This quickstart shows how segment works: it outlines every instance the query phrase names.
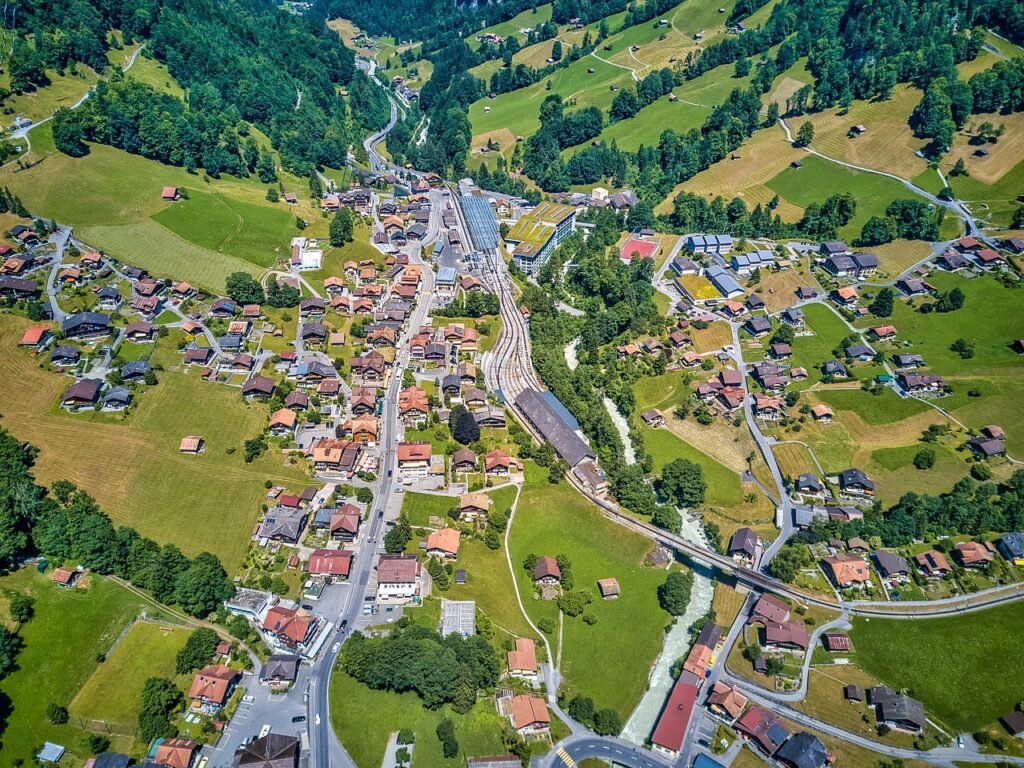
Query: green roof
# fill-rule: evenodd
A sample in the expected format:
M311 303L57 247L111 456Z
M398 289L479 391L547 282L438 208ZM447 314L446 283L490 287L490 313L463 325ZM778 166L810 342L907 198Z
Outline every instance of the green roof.
M541 248L553 236L556 226L573 214L576 210L571 206L544 201L540 203L531 211L519 219L512 228L506 237L506 241L516 243L532 243Z

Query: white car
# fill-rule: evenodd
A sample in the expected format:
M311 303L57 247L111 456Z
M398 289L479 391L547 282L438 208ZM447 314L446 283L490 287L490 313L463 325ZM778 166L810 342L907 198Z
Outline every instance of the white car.
M341 647L341 643L335 643L332 648L332 653L337 653Z
M262 738L266 736L271 730L271 724L264 724L261 729L259 733L259 737L257 738Z

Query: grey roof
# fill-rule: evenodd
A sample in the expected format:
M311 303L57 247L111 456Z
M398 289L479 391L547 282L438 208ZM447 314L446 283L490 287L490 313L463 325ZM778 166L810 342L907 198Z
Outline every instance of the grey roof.
M120 298L120 294L116 287L112 285L106 285L97 292L97 296L102 299L105 298Z
M847 357L854 358L865 356L872 356L876 353L871 348L863 344L855 344L845 348L845 353Z
M804 313L799 307L789 307L782 314L782 318L789 323L796 324L804 321Z
M109 752L105 752L96 756L93 764L93 768L127 768L130 763L130 757L121 753Z
M51 354L51 360L78 360L80 356L80 353L78 349L72 346L66 345L61 345L54 349Z
M299 656L281 654L271 656L263 666L260 672L260 680L281 679L295 681L300 661Z
M834 241L825 241L821 243L820 250L824 253L840 253L848 250L848 246L844 242L832 240Z
M819 492L823 490L823 487L818 477L813 474L806 473L800 475L796 482L796 486L797 490L807 490L815 492Z
M908 696L883 686L870 688L868 693L872 705L876 707L876 716L881 721L915 726L919 729L923 729L926 724L925 708L923 703Z
M910 568L906 560L902 557L886 550L879 550L873 553L879 569L884 576L890 576L898 574L910 574Z
M460 377L456 374L448 374L442 378L442 391L452 388L458 391L461 387L461 382Z
M103 398L104 404L119 403L127 404L131 401L132 395L128 389L122 386L119 386L111 389Z
M217 338L217 343L221 348L232 349L237 349L241 347L242 343L242 337L236 334L228 334Z
M151 368L150 362L143 360L136 360L125 364L121 370L121 375L124 379L144 376Z
M259 530L259 537L264 538L282 538L296 541L301 532L306 513L300 508L276 507L268 511Z
M880 262L877 256L871 253L855 253L852 256L854 262L858 269L862 269L874 267L879 267Z
M274 733L268 733L265 737L258 738L236 750L233 761L234 768L292 768L298 763L299 741L297 737Z
M825 363L823 367L823 371L826 375L830 374L835 375L847 376L848 374L847 370L844 364L837 360L833 360Z
M752 333L765 333L771 330L771 322L766 318L759 316L748 318L745 324L746 328Z
M81 312L66 319L62 324L62 330L66 333L74 330L83 325L97 325L106 327L110 327L110 317L106 314L94 312Z
M1002 536L1000 540L1000 548L1005 554L1009 554L1012 558L1024 557L1024 532L1011 532Z
M717 290L724 296L729 297L744 292L742 286L736 281L734 277L723 268L717 265L713 265L707 269L705 273L707 278L712 282Z
M758 538L756 532L748 527L744 527L737 530L733 535L730 541L728 549L729 554L740 551L752 556L755 554L757 545Z
M782 762L792 768L823 768L828 762L828 751L825 745L814 735L804 732L798 732L789 738L776 753L775 757Z
M857 468L851 468L843 471L839 475L839 480L841 487L845 487L849 485L854 485L861 486L868 489L874 489L874 484L863 471Z
M531 389L526 389L515 400L516 405L562 458L572 467L589 458L597 458L578 434L569 427L539 393Z

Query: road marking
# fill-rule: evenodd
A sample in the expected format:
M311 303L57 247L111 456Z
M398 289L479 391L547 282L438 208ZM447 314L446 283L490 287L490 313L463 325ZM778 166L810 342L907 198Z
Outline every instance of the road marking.
M575 762L565 749L564 747L559 747L556 753L563 763L570 768L575 768L576 764Z

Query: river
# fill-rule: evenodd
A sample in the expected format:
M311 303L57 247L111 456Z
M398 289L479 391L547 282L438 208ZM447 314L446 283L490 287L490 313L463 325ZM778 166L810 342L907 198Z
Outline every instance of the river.
M633 464L636 460L635 451L630 439L628 423L616 407L613 401L609 397L604 397L603 402L617 430L624 445L624 458L627 464ZM577 338L565 347L564 353L567 365L571 370L575 370L579 364L577 350L581 339Z
M666 634L663 648L650 674L648 689L640 702L629 718L621 735L624 739L641 746L649 737L674 684L669 672L674 661L688 652L691 644L689 629L695 621L702 617L710 610L713 596L713 584L706 571L695 570L691 598L686 611ZM683 519L680 535L688 541L705 544L699 517L692 520Z

